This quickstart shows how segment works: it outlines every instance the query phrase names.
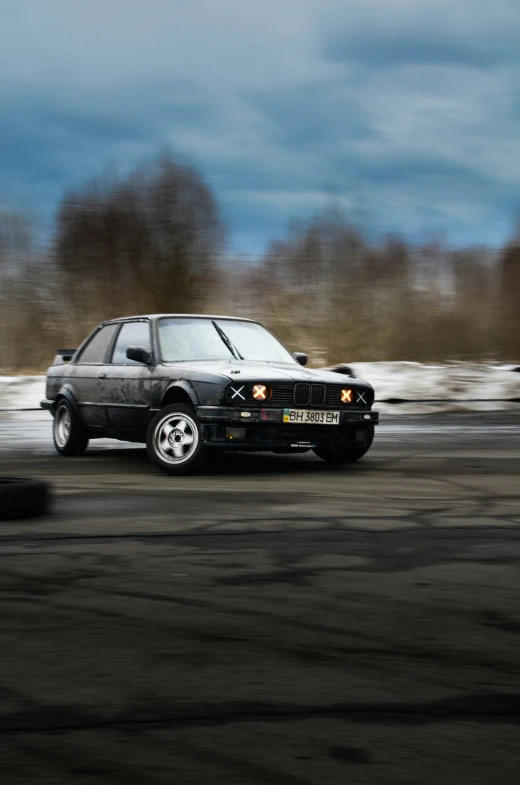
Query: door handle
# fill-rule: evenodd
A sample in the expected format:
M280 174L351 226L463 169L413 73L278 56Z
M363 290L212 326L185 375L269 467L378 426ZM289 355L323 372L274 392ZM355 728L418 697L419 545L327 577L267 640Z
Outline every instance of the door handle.
M102 373L98 374L98 379L105 379L106 377L106 373Z

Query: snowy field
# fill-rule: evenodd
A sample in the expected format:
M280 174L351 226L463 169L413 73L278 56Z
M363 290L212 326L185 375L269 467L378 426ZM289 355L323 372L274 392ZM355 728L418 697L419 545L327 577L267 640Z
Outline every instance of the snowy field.
M418 414L443 411L494 411L519 408L520 404L508 400L514 398L520 398L520 372L513 366L460 363L437 365L427 365L410 362L349 363L356 376L366 379L374 386L376 394L376 408L383 413L396 414ZM45 375L33 376L0 376L0 410L15 415L16 410L38 409L40 400L45 397ZM397 404L387 403L388 399L403 399L414 402ZM432 399L443 399L433 403Z
M510 402L514 398L520 398L520 367L512 365L496 365L477 363L456 363L429 365L413 362L377 362L348 364L356 375L369 381L374 387L378 410L384 413L399 414L417 414L446 411L458 412L471 411L494 411L519 408L520 403ZM414 402L397 404L384 403L390 399L401 399Z
M45 396L45 375L37 376L0 376L0 411L39 408L40 402Z

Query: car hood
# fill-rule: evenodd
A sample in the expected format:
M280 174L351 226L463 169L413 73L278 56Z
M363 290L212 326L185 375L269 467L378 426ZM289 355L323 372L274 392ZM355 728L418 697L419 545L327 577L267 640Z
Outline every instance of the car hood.
M279 363L268 363L264 362L216 360L214 361L198 361L178 363L165 363L166 367L170 366L183 369L188 376L190 370L223 376L231 381L254 382L284 382L282 381L317 383L330 383L343 384L348 379L348 384L371 387L367 382L357 378L352 382L352 378L340 373L318 369L308 369L298 365Z

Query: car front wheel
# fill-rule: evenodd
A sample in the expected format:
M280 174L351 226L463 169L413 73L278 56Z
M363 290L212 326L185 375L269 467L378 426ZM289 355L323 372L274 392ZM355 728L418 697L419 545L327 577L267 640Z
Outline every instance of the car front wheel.
M148 428L146 441L147 451L150 458L161 470L172 475L192 472L202 464L206 455L206 451L202 442L201 430L194 411L192 407L186 404L173 404L162 409L152 420Z

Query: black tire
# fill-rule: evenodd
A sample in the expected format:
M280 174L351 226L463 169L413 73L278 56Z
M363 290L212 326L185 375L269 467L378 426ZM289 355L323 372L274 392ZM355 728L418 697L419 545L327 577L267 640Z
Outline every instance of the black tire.
M30 479L10 477L1 477L0 482L0 520L4 521L41 516L46 514L49 497L48 484L42 481Z
M53 431L54 444L56 449L61 455L68 456L79 456L83 455L88 446L89 438L88 433L84 426L81 422L72 406L66 398L61 398L57 403L54 416Z
M354 442L346 446L318 445L312 449L316 455L326 462L334 465L349 464L357 461L364 456L371 446L374 438L374 426L368 426L364 429L366 432L366 441Z
M203 446L201 428L193 407L187 404L175 403L161 409L154 417L150 423L147 431L146 442L147 451L150 459L165 473L172 475L188 474L194 472L202 466L207 456L207 449Z

